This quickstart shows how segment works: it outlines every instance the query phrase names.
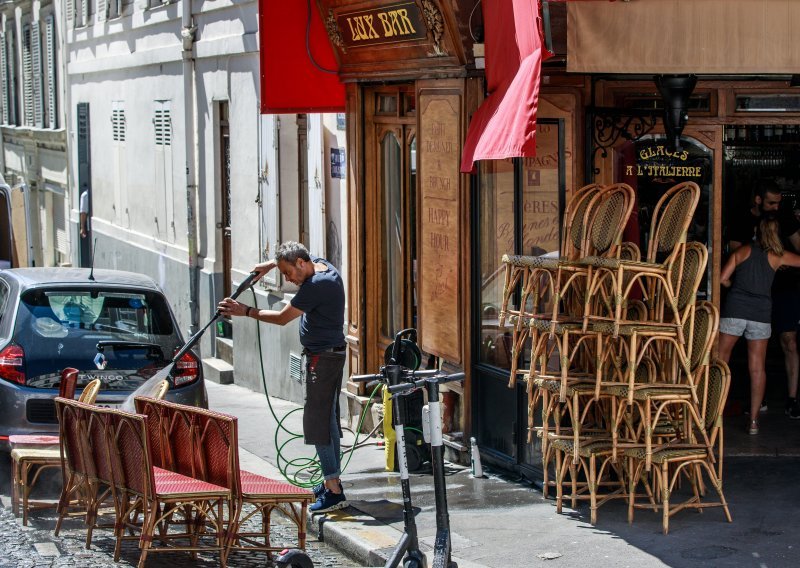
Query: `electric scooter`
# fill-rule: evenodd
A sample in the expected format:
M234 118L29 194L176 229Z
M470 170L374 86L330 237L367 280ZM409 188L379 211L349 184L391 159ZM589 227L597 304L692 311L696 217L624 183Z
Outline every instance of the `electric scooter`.
M441 421L441 404L439 398L439 384L464 380L464 372L447 375L438 370L415 371L398 364L401 337L408 329L396 335L390 362L377 374L351 376L351 381L356 382L378 381L384 384L395 401L419 388L425 388L428 396L427 417L423 414L424 431L429 432L435 497L437 530L434 546L433 568L457 568L457 564L451 560L451 540L444 471L444 457ZM396 404L393 419L396 432L396 442L403 500L404 532L392 555L385 564L385 568L396 568L402 562L403 568L428 568L425 554L420 550L411 497L404 428L407 418L401 404Z

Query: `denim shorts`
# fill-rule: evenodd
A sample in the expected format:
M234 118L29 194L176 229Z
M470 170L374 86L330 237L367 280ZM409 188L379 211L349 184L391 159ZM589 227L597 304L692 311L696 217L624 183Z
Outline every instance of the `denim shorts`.
M759 322L737 318L721 318L719 325L719 332L739 337L743 335L748 340L758 340L771 338L771 323Z

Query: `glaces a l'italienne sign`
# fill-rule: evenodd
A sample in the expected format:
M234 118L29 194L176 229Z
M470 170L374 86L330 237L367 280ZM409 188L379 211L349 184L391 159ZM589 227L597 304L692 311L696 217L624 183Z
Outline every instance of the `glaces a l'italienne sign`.
M336 20L343 42L348 48L425 39L427 35L427 31L417 4L413 2L404 2L382 7L338 14Z

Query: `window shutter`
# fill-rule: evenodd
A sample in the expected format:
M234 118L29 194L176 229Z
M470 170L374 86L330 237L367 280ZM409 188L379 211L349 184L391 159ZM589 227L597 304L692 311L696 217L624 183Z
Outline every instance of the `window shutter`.
M47 79L47 121L49 128L54 129L58 128L57 111L57 86L55 34L55 26L54 17L51 13L46 19L45 28Z
M44 107L43 94L42 59L40 26L38 21L34 21L31 25L32 74L34 123L36 127L41 128L44 126L43 119L43 105Z
M259 213L262 230L262 261L273 258L280 239L280 198L278 185L279 119L276 115L263 115L259 116L260 136L260 149L259 180L261 200ZM280 282L280 273L277 269L266 274L262 280L269 286L277 288Z
M15 125L19 125L18 90L16 63L16 44L14 28L12 26L7 33L8 41L6 45L8 53L7 61L8 65L9 86L7 91L9 99L9 123Z
M53 194L52 205L55 240L55 247L57 251L65 255L69 255L69 239L67 229L65 209L65 200L61 195Z
M74 24L75 9L75 5L74 3L78 0L66 0L66 17L67 21L75 27Z
M81 26L87 26L89 23L89 0L81 0L81 15L80 22Z
M97 16L98 21L102 21L108 19L110 6L112 0L98 0L97 14L98 18Z
M0 34L0 73L2 76L2 124L9 124L9 90L8 55L6 40L6 35L4 32Z
M23 28L23 40L22 44L23 56L23 107L24 111L23 116L24 126L33 126L34 122L33 87L31 43L31 26L27 23Z
M308 155L307 161L308 169L309 247L309 252L322 257L326 256L325 236L325 196L326 174L325 164L323 164L323 134L322 115L318 113L312 113L308 115L307 129Z

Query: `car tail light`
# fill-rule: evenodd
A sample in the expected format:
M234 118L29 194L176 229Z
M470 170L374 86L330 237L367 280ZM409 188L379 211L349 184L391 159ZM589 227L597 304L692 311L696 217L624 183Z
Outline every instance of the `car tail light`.
M24 385L26 381L24 370L24 351L20 346L11 344L0 352L0 378L12 382Z
M185 386L194 382L199 378L199 362L196 356L190 352L186 352L175 364L172 374L175 387Z

